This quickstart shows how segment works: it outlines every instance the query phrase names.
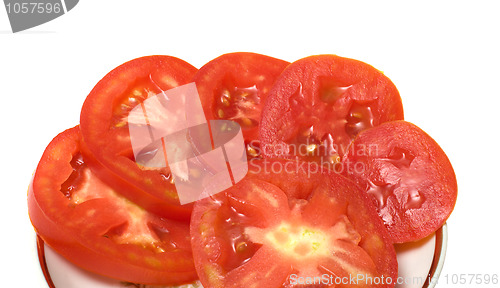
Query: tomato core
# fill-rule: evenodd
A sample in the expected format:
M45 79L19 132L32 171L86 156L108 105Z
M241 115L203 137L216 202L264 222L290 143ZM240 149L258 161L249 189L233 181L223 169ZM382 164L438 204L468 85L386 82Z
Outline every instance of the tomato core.
M296 259L324 256L329 256L329 252L327 245L331 240L327 234L316 228L305 225L297 226L283 221L280 225L269 229L261 230L259 228L251 227L247 228L247 234L252 235L256 235L264 233L263 239L259 239L257 235L253 237L257 238L253 240L256 242L264 242L272 246L276 250L287 256Z
M337 257L344 251L336 245L337 241L358 245L361 239L360 235L353 227L346 215L340 215L329 227L315 225L303 217L305 207L308 205L308 201L300 198L293 206L290 219L283 220L279 224L269 227L262 228L254 226L246 227L245 233L253 243L267 245L282 255L296 269L300 271L307 271L320 274L318 263L321 263L325 258L342 259Z

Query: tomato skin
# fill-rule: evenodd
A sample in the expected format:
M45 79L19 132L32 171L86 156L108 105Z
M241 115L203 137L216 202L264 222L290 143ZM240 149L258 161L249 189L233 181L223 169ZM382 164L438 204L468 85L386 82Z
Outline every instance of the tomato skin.
M260 135L263 155L267 157L294 158L310 161L322 161L332 165L338 162L345 152L349 144L356 134L367 128L378 125L384 122L403 119L404 115L401 99L397 90L393 83L379 71L363 62L334 55L315 55L298 60L289 65L278 78L269 93L267 102L263 111L260 129ZM304 146L310 144L320 146L315 150L307 150Z
M334 221L335 215L346 214L352 224L360 240L357 250L346 250L353 254L345 261L352 261L370 271L375 268L378 276L391 277L394 283L397 276L397 264L395 251L389 236L370 201L354 183L343 176L320 169L316 174L309 175L301 169L294 170L305 162L265 159L261 162L252 161L251 170L245 179L226 191L196 202L191 219L191 229L193 254L200 281L206 288L239 287L288 287L292 273L301 273L299 267L307 267L308 263L319 266L324 265L338 269L334 274L344 270L337 264L320 259L317 265L308 258L295 259L272 248L267 244L250 243L253 236L250 229L266 229L284 220L293 223L316 223L310 226L324 232ZM252 257L236 267L223 264L228 254L238 258L238 244L233 249L227 247L234 239L242 239L248 246L257 245ZM218 228L221 224L227 227L242 227L245 236L234 238L234 234L225 234ZM329 204L328 199L316 198L322 195L318 187L328 187L330 192L335 191L335 204ZM305 203L315 202L309 211L305 207L302 213L305 222L297 219L293 207L299 207ZM232 218L226 219L224 210L227 205L236 211ZM249 188L256 185L260 187L271 186L275 188L264 188L268 196ZM359 284L350 287L394 287L394 284L374 285L375 286ZM287 167L292 169L274 173L272 167ZM335 243L351 247L347 238ZM318 213L326 213L322 217L315 217ZM308 276L306 269L301 276ZM337 274L340 278L345 275ZM321 285L313 287L327 287ZM343 211L331 211L338 209ZM311 177L304 181L307 176Z
M450 215L456 202L457 194L457 180L452 166L444 151L429 135L415 125L404 121L393 121L361 132L352 143L342 165L342 173L352 179L365 190L375 204L394 242L399 243L415 241L423 238L434 232L442 226Z
M180 205L174 185L163 176L169 175L169 168L146 170L139 168L134 159L126 117L131 109L149 96L190 82L197 69L186 62L174 57L157 55L138 58L125 63L115 68L100 80L89 94L84 103L81 111L80 124L85 148L83 152L85 157L89 159L94 169L106 183L117 189L125 196L148 210L161 216L177 219L189 219L192 205Z
M237 52L222 55L210 61L200 68L192 80L196 83L207 120L213 120L226 119L238 122L242 128L243 136L247 143L258 140L258 127L261 116L261 112L266 101L268 92L278 76L289 63L279 59L259 54L246 52Z
M189 246L188 227L186 223L163 219L147 213L142 216L126 215L121 205L116 200L121 198L108 198L101 196L74 204L62 191L63 186L75 170L70 163L79 152L80 133L78 126L61 133L49 144L40 161L28 191L28 208L31 221L38 235L57 252L81 268L109 277L136 283L161 284L169 285L190 282L197 278ZM141 219L152 229L170 229L171 233L166 236L157 236L165 252L160 253L136 244L127 242L116 242L111 239L114 235L110 232L126 224L125 229L132 226L129 219ZM167 248L171 240L178 245L177 249ZM90 172L85 172L84 181L90 181ZM81 182L91 186L100 182L93 180L89 182ZM99 187L108 187L102 182ZM136 235L143 236L139 232L134 230ZM137 208L133 211L144 211Z

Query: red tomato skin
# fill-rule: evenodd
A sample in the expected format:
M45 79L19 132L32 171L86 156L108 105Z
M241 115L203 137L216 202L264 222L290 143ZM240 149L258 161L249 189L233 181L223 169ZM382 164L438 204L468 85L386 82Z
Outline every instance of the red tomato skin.
M193 205L180 205L174 185L165 180L157 170L146 171L139 168L133 159L132 148L128 129L128 125L111 129L115 107L117 98L122 98L125 92L140 79L151 79L158 88L157 93L185 84L190 83L197 69L188 63L175 57L159 55L138 58L125 63L117 67L102 78L90 92L83 105L80 118L80 124L84 145L83 153L95 170L107 184L119 191L123 195L148 210L158 215L174 219L189 219ZM166 79L167 83L161 82L162 77Z
M305 172L300 168L291 172L275 173L263 173L263 171L273 171L273 163L278 163L284 167L289 163L291 167L307 166L308 163L291 161L280 159L264 159L263 162L254 162L249 167L250 171L245 180L249 181L256 180L268 182L286 191L287 196L297 199L308 199L308 195L321 183L325 183L337 191L345 190L347 192L338 194L338 199L344 200L348 199L347 214L355 228L360 234L362 238L360 244L370 256L377 267L379 274L392 279L391 284L377 285L372 287L393 287L397 277L397 261L393 243L369 198L359 189L356 184L343 176L323 169L323 173L311 174L309 181L304 181ZM223 201L225 193L229 193L230 189L211 197L196 202L192 215L191 226L192 244L196 267L202 284L207 288L224 288L225 269L217 263L224 252L216 234L213 223L217 222L218 215L217 208ZM271 264L286 260L282 259L279 253L271 253L267 263L262 263L263 275L275 267L270 267ZM276 279L282 279L283 274L292 271L289 267L284 270L276 270ZM283 286L269 286L269 288ZM238 287L237 282L234 287Z
M414 174L419 176L417 184L422 188L417 190L425 199L419 208L403 208L403 204L394 202L391 211L398 211L391 216L395 219L392 224L386 222L386 226L394 242L399 243L417 241L433 233L445 223L453 210L456 202L458 189L456 177L452 165L445 153L434 139L414 124L404 121L393 121L361 132L352 143L342 165L342 173L353 180L361 187L369 187L369 181L394 181L395 177L401 177L393 172L400 173L391 167L381 166L381 161L387 161L395 147L408 151L413 159L409 167ZM378 201L373 195L369 195L372 201L376 205L381 216L380 207ZM363 166L365 169L355 169L354 165ZM396 193L398 198L404 197L402 193Z
M275 147L286 147L298 134L305 133L301 129L313 128L319 141L323 141L322 137L330 135L333 139L331 144L335 146L339 157L343 156L353 136L347 132L346 120L353 111L353 104L357 103L363 107L370 107L372 115L371 124L360 122L358 130L371 125L376 126L384 122L404 119L403 108L401 98L397 89L391 81L382 73L370 65L357 60L331 55L314 55L293 62L286 68L278 78L269 93L268 98L262 113L261 125L259 130L263 156L271 158L275 157L292 159L297 156L285 153ZM341 91L337 99L328 104L321 99L324 85L333 85Z
M207 119L211 120L224 119L229 119L234 120L240 123L245 140L250 141L258 139L258 124L252 128L248 127L236 118L220 117L217 112L217 103L221 88L226 88L231 89L234 84L238 88L242 88L255 87L258 95L255 95L260 102L253 105L251 109L245 110L253 115L245 115L246 117L255 118L254 120L259 121L261 112L266 101L268 93L275 80L289 63L279 59L259 54L247 52L238 52L221 55L202 66L195 75L193 79L197 86L200 97Z
M113 203L102 202L96 206L95 217L83 224L77 217L81 216L80 212L85 212L91 203L84 208L79 209L78 206L85 204L91 200L74 207L68 206L68 200L60 190L62 184L72 172L73 168L69 164L74 154L79 152L78 145L80 138L79 126L76 126L61 133L53 139L46 149L39 163L28 190L28 209L31 222L37 233L43 241L61 255L76 265L91 272L123 281L161 285L187 283L197 278L192 259L189 254L182 252L177 254L178 268L171 264L170 269L156 269L139 264L142 260L135 264L127 262L126 253L136 253L141 250L126 244L122 246L110 246L109 239L101 236L97 237L99 229L106 229L106 223L112 223L115 216L108 212L113 212ZM166 253L161 258L168 260ZM170 256L172 252L167 252Z

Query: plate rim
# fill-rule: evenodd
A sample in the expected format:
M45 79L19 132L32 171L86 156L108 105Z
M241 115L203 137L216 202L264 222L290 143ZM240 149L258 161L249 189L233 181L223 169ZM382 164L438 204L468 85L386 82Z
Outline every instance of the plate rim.
M434 254L433 260L429 271L428 276L424 285L423 288L434 288L438 282L441 273L443 268L446 256L447 245L448 241L448 228L447 223L444 223L442 227L435 232L436 238Z

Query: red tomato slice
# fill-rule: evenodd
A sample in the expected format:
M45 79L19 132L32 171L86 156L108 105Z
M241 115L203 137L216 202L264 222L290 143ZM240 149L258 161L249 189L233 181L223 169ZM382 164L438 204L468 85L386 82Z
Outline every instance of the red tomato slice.
M371 66L362 62L333 55L320 55L305 58L290 64L277 79L268 96L268 100L264 109L260 127L261 145L263 155L270 157L298 158L304 160L318 162L331 168L340 161L350 142L360 131L380 124L387 121L403 119L403 111L401 99L395 86L387 77Z
M258 136L258 128L261 116L261 111L266 100L268 93L276 79L289 63L282 60L259 54L243 52L223 54L209 62L199 69L194 78L207 119L212 120L223 119L236 121L240 124L247 147L247 153L249 157L256 157L259 149Z
M363 188L377 206L378 212L394 241L398 243L414 241L426 237L441 227L452 212L457 198L457 183L453 168L445 153L433 139L418 127L408 122L402 121L387 122L374 128L361 132L351 145L344 159L341 172L355 180L359 186Z
M386 230L369 200L355 184L341 175L322 173L318 170L313 174L306 173L308 163L265 159L258 162L253 159L248 176L228 190L196 202L191 219L192 245L196 268L204 288L255 287L393 287L397 276L397 261L393 245ZM328 281L306 286L295 285L318 278L313 277L327 277ZM383 279L382 285L372 284Z
M174 218L188 219L193 205L180 205L169 167L158 169L151 169L139 166L135 161L130 140L127 117L132 108L141 103L146 99L161 92L190 82L197 69L182 60L167 56L150 56L136 59L119 66L106 75L92 90L83 104L80 121L82 134L85 144L83 151L85 157L89 159L95 171L99 174L103 174L102 179L134 202L159 215Z
M197 278L192 257L188 224L159 217L146 211L122 196L98 179L83 160L79 148L80 134L78 126L59 134L47 147L40 161L29 189L28 204L30 218L39 236L56 251L80 267L105 276L136 283L163 284L180 284L189 282Z

